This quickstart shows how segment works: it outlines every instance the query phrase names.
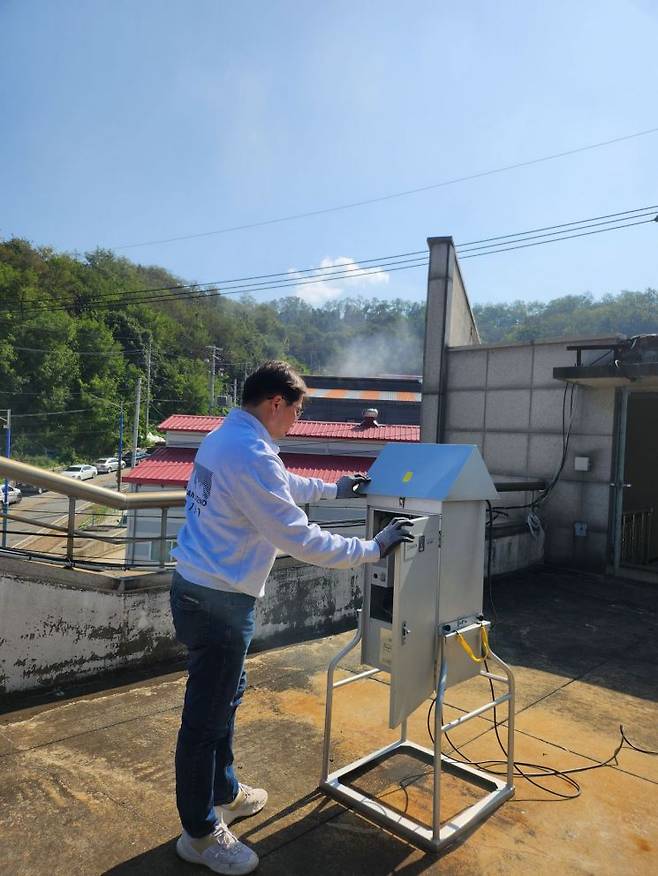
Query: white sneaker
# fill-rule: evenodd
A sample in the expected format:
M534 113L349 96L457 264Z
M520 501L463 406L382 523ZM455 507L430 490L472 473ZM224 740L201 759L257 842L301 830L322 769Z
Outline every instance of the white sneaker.
M227 876L241 876L252 872L258 866L259 860L255 852L237 839L220 820L212 834L201 838L195 838L191 836L184 830L176 844L176 850L179 857L188 862L204 865L213 872Z
M231 824L235 819L251 816L263 809L267 802L268 798L268 793L263 789L253 788L240 783L237 796L230 804L217 805L214 809L219 820L223 820L226 825Z

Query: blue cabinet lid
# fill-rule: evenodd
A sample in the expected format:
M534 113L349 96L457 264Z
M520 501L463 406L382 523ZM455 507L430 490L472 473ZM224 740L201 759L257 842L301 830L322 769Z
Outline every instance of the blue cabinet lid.
M390 496L441 501L491 500L498 498L498 494L477 446L471 445L421 443L396 443L387 444L369 470L371 481L364 491L367 495Z

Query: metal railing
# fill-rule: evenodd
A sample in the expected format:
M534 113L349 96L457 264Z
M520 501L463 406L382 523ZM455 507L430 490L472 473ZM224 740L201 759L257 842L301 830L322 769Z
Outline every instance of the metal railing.
M624 511L622 517L621 562L632 565L643 565L649 562L650 556L650 548L653 529L653 520L654 508Z
M45 521L42 514L38 520L3 503L0 506L5 523L22 524L29 529L7 529L10 535L22 535L32 543L31 547L5 547L4 552L62 563L68 566L132 569L137 568L164 569L174 564L168 560L169 545L176 537L167 527L170 520L169 509L185 507L185 490L154 491L126 493L76 480L0 455L0 477L27 483L67 498L67 507L59 512L44 512L67 520L65 524ZM159 535L107 534L108 530L126 528L109 522L90 530L79 523L80 516L93 524L105 520L110 521L113 515L93 509L79 510L78 502L89 502L93 505L126 513L148 510L159 512ZM82 547L86 541L106 548L113 546L126 548L121 560L112 560L106 556L85 557ZM365 528L365 508L364 517L317 521L325 528ZM138 544L158 545L158 557L155 561L134 557L130 547ZM53 549L41 550L34 546L43 540L47 540ZM58 553L56 546L60 546L64 549ZM134 527L138 523L135 514Z
M38 531L10 530L15 534L22 534L35 539L54 539L60 542L65 541L63 553L59 555L53 552L14 547L5 548L8 552L52 560L63 560L66 565L100 565L87 558L74 556L76 543L83 539L102 544L118 546L146 542L159 544L159 556L157 562L128 562L126 557L122 563L114 564L124 568L139 566L163 568L167 566L167 542L172 537L167 535L168 509L185 506L185 490L175 490L126 493L82 482L15 460L0 456L0 477L27 483L64 496L68 499L67 508L59 516L66 517L66 525L31 518L23 513L12 511L6 502L2 503L2 510L5 521L13 521L29 526ZM154 509L160 511L160 534L156 539L152 536L104 535L75 526L78 513L77 501L85 501L108 508L128 512L144 509ZM109 565L106 559L101 565Z
M143 569L164 569L174 564L169 557L171 543L175 541L178 527L173 527L169 509L185 507L185 490L158 490L128 493L79 481L0 455L0 477L27 483L65 497L68 501L63 509L56 511L31 510L27 514L14 510L4 502L1 506L4 526L10 536L25 536L22 543L1 549L8 553L90 568ZM360 512L355 509L344 517L332 515L331 519L314 519L323 528L361 536L365 536L365 506ZM144 519L135 512L151 509L159 520L158 534L127 535L125 524L111 521L120 516L105 510L98 510L96 506L121 512L127 517L127 531L140 532L139 520ZM545 482L536 480L507 482L499 481L495 484L499 492L537 491L545 488ZM148 545L149 559L137 557L136 545ZM90 544L103 552L101 556L89 556L87 549ZM92 503L92 507L80 511L79 502ZM8 528L9 522L24 525L24 529ZM43 520L44 514L53 516L62 522ZM47 541L48 550L41 550L38 543ZM110 556L113 547L125 550L114 550L115 557ZM101 525L92 525L99 521L107 521ZM28 514L39 515L37 520Z

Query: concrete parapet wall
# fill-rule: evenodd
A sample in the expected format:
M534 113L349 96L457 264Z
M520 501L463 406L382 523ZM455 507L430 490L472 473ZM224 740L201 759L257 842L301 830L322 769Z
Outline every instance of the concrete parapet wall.
M491 566L492 575L500 575L518 571L542 564L544 557L544 538L543 533L536 537L531 534L528 528L521 531L505 533L494 533ZM485 574L487 566L487 556L485 552Z
M154 663L183 656L183 650L175 640L169 605L170 572L121 578L5 557L0 560L0 694L51 687L119 668ZM253 648L259 649L340 631L352 626L362 593L363 569L341 570L320 569L286 558L278 559L268 582L266 596L257 603L257 625Z
M175 640L169 605L170 572L123 576L102 574L3 556L0 560L0 696L35 689L47 689L118 669L182 658L185 651ZM341 570L313 567L288 557L278 558L268 581L264 598L257 602L256 629L252 650L259 650L339 632L355 626L356 612L362 601L364 568ZM528 530L508 530L495 534L492 553L492 574L498 574L521 569L542 562L543 541L532 537Z

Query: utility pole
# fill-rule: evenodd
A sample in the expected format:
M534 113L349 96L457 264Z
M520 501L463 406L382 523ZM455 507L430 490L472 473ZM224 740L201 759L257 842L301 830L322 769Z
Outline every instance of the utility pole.
M136 456L139 432L140 409L141 405L141 388L142 378L138 376L136 389L135 410L135 416L133 430L132 468L134 468L136 461Z
M121 401L119 419L119 434L118 453L119 465L117 471L117 491L121 491L122 472L123 460L123 442L124 420L124 414L123 401Z
M7 527L8 521L7 517L8 511L8 500L9 482L5 476L4 484L3 507L2 547L5 548L7 545ZM5 456L10 459L11 449L11 409L7 409L7 415L5 421L6 440L5 443Z
M210 392L210 414L213 410L215 405L215 390L216 368L216 348L213 344L211 348L211 369Z
M149 339L146 360L147 373L146 378L146 396L145 419L145 430L146 438L148 441L149 427L149 412L151 392L151 366L152 344L152 339Z
M238 405L237 390L237 378L234 378L233 385L233 402L235 407L239 406Z
M215 345L209 345L208 348L211 352L210 365L211 365L210 372L209 406L209 413L212 413L215 406L215 392L216 370L216 358L217 354L221 350Z

